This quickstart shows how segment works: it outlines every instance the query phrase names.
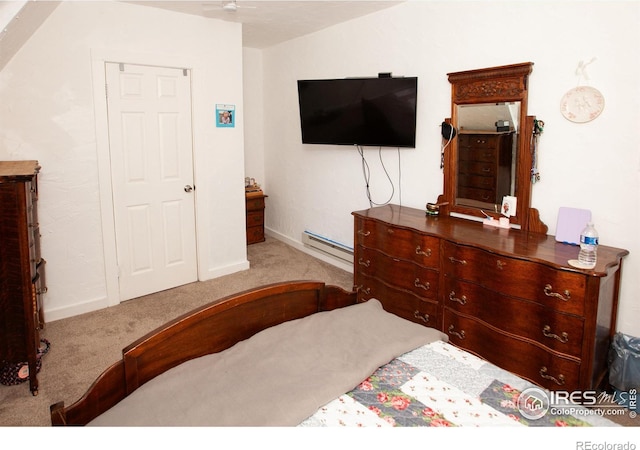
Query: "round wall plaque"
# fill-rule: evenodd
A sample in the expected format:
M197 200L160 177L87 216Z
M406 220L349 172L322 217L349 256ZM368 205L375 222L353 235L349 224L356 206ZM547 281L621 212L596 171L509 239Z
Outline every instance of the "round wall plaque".
M565 118L573 122L580 123L590 122L600 115L604 108L604 97L597 89L587 86L579 86L568 91L563 97L561 101L561 112Z

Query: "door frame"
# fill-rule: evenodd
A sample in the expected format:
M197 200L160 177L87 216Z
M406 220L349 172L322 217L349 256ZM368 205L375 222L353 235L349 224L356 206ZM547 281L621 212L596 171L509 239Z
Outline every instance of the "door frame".
M121 303L119 280L114 209L112 194L112 182L107 105L105 64L108 62L165 67L171 67L190 70L192 83L191 96L193 102L193 79L196 69L196 64L191 58L173 55L143 54L120 50L100 49L91 49L91 65L93 84L93 95L94 105L99 192L104 259L104 263L106 290L106 306L114 306ZM198 204L197 193L194 202L196 214L195 220L196 260L198 280L202 279L201 275L200 246L198 219ZM199 185L196 176L196 153L195 139L192 139L194 185ZM192 116L192 138L194 131Z

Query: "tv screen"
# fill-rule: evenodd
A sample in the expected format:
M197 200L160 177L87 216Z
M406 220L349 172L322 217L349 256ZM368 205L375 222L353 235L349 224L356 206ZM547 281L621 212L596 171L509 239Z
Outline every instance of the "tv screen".
M355 78L316 80L298 80L298 90L302 138L302 143L415 148L417 97L417 77L406 78Z

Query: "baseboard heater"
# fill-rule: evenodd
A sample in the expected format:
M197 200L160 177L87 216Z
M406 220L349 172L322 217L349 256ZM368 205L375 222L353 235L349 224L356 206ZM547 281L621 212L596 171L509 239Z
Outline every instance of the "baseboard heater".
M344 261L353 264L353 248L327 238L305 230L302 234L302 243L307 246Z

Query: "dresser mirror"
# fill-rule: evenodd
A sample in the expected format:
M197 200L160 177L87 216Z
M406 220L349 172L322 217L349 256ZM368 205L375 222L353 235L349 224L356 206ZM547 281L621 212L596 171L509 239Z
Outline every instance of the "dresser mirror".
M457 105L458 133L458 166L455 204L495 212L500 210L505 195L515 196L515 164L517 157L521 102L501 102L474 105L464 104Z
M510 225L526 230L547 233L547 226L539 220L538 210L531 208L531 188L532 144L534 117L527 116L528 88L528 76L532 71L533 63L528 62L519 64L451 73L448 74L452 93L451 118L446 120L456 131L456 136L445 146L444 159L444 191L438 202L445 205L440 208L441 213L482 218L491 217L499 219L504 195L517 198L515 215L510 216Z

